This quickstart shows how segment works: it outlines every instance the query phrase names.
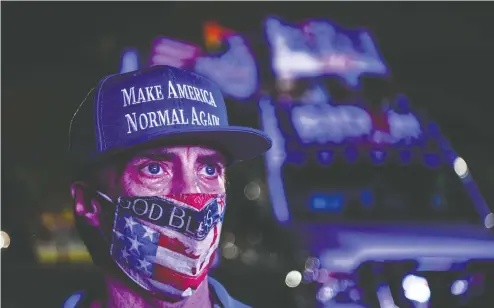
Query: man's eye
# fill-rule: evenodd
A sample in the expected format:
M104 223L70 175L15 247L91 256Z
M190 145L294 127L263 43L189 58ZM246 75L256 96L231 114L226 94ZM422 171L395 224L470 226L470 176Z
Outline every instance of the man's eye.
M159 163L150 163L145 166L144 171L149 174L154 176L156 175L160 175L163 171L163 170Z
M202 172L204 176L209 177L214 177L218 175L218 168L214 165L206 165L202 168L201 172Z

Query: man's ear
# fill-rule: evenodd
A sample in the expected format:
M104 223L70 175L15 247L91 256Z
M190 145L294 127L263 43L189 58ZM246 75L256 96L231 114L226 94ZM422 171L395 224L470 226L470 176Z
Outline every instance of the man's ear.
M101 205L97 199L96 199L94 194L91 194L87 187L86 183L78 181L71 184L71 194L74 201L74 213L78 216L84 221L88 224L94 227L100 227L101 225L99 214L101 213Z

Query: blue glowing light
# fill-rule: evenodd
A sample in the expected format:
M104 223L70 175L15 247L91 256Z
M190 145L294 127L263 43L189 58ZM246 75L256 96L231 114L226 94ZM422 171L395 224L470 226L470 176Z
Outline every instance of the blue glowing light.
M307 155L305 152L299 151L292 151L288 153L288 154L285 162L289 163L293 163L299 165L303 164L305 161L307 157Z
M435 195L433 198L433 203L435 208L436 206L436 208L441 206L442 202L441 197L440 195Z
M332 162L333 158L333 152L331 151L321 151L319 152L318 153L318 160L322 165L326 165Z
M314 77L326 75L333 75L343 78L350 86L355 87L359 85L359 76L365 73L383 76L388 74L388 70L382 58L378 52L374 42L367 31L359 30L350 30L344 29L327 20L313 20L300 27L293 26L271 17L266 20L265 25L266 38L271 49L272 61L272 68L277 77L284 79L290 79L308 77Z
M135 49L126 49L122 54L120 66L120 70L119 71L121 74L137 70L140 68L139 61L138 51Z
M272 138L273 144L271 149L265 154L267 174L267 180L270 192L271 202L273 206L273 213L276 220L283 224L290 221L290 214L286 197L282 176L281 167L287 158L287 154L285 150L285 140L279 129L279 125L277 117L276 118L275 108L268 97L262 97L259 101L259 108L263 130Z
M370 153L372 162L378 164L380 164L384 162L386 158L387 154L385 151L379 150L372 150Z
M361 200L363 205L367 207L372 205L374 201L374 197L371 191L369 190L365 190L361 192Z
M311 199L310 203L310 207L314 210L331 211L338 211L342 209L344 200L343 195L335 193L337 194L327 194L323 195L319 194L314 194Z
M427 166L433 168L440 166L442 162L442 160L440 156L435 154L430 153L428 154L424 154L424 161L426 165Z
M84 292L82 292L80 291L70 296L64 303L63 308L72 308L77 307L80 302L82 297L84 296Z
M344 152L345 156L345 158L348 162L353 163L357 161L359 156L358 150L354 147L352 146L348 146L350 147L345 148Z
M257 64L254 57L242 38L238 36L231 36L227 38L228 47L227 51L219 55L204 55L197 58L195 66L195 71L200 74L205 76L211 79L217 83L225 94L238 99L247 99L257 92L259 85Z
M400 160L403 164L409 164L411 161L412 157L412 153L410 151L404 150L402 152L401 150L399 154Z

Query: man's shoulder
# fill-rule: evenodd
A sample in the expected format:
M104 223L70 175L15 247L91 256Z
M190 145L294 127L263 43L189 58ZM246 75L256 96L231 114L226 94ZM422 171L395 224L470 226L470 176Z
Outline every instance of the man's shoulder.
M252 308L244 304L230 296L224 286L219 282L213 278L208 277L208 282L214 291L217 298L220 302L221 307L228 308ZM88 294L83 291L78 291L69 296L63 304L63 308L77 308L85 305L83 303L87 302Z
M222 307L229 308L250 308L250 306L248 306L231 297L223 285L213 278L209 277L208 276L208 281L210 285L213 289L217 297L221 303Z

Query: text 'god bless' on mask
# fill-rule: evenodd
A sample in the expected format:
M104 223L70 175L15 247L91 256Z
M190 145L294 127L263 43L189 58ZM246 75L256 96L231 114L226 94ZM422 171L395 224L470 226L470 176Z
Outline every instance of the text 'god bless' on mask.
M225 194L171 194L160 197L118 197L115 202L101 192L96 192L115 206L111 239L105 236L110 246L110 255L121 270L133 281L146 290L175 297L189 297L206 278L209 269L214 259L219 240L225 209Z

